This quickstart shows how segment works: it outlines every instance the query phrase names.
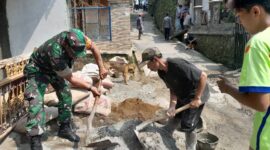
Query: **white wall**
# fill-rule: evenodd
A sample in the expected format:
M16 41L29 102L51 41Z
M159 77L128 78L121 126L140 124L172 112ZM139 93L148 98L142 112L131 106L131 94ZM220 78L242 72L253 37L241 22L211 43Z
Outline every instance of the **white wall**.
M10 45L12 56L16 56L24 53L25 54L31 53L34 47L38 47L47 40L61 31L69 29L70 25L69 20L68 10L66 0L7 0L7 15L9 27L9 33Z

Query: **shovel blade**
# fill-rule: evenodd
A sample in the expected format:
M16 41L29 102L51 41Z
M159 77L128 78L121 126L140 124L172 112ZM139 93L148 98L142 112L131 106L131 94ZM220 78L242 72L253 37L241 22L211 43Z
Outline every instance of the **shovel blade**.
M90 143L89 143L84 147L94 147L100 149L104 149L110 147L112 147L118 145L118 143L111 142L111 140L107 139L105 140L98 141Z

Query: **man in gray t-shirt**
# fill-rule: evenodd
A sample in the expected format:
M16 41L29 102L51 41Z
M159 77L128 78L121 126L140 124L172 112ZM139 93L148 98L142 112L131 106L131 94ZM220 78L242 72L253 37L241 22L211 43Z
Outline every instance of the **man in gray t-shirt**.
M163 24L164 32L165 40L169 40L170 33L172 25L172 23L171 18L167 12L165 18L164 16Z
M146 64L148 68L152 71L156 71L161 79L163 80L170 91L170 105L167 114L171 119L165 127L171 134L178 126L182 132L185 132L186 140L186 150L196 150L197 135L195 129L198 125L199 119L205 103L209 98L209 90L207 82L207 77L206 73L197 68L196 66L185 60L180 58L173 58L163 59L160 52L157 47L153 47L147 49L143 51L142 56L142 62L139 67L141 67ZM175 109L185 105L189 103L190 109L185 110L176 115L175 113Z

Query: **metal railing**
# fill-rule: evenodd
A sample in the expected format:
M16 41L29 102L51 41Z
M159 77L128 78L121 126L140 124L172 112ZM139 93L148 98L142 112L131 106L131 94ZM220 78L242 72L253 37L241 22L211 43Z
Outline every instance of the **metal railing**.
M234 68L240 68L242 65L244 53L245 46L248 41L249 37L249 35L245 30L243 26L237 21L236 20L234 31L235 44L234 53Z

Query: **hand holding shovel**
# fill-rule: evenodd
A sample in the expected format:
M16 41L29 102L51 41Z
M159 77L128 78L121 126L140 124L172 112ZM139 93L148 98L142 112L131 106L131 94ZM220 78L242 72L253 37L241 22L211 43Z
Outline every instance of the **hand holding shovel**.
M164 114L163 116L156 117L150 120L148 120L144 122L143 122L136 127L135 132L137 132L141 130L146 126L149 124L160 120L166 119L170 116ZM177 114L185 110L190 108L190 104L187 104L175 110L175 114Z

